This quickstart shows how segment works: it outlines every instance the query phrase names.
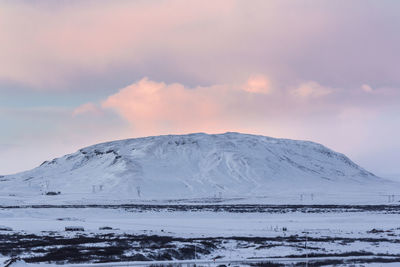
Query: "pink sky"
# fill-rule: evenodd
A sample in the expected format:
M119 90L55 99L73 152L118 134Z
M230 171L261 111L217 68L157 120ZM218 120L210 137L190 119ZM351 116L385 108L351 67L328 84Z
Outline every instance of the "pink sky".
M397 52L400 43L398 11L400 4L394 1L230 1L205 2L201 1L69 1L57 2L41 0L37 2L21 1L5 1L0 3L0 122L4 127L0 135L0 173L10 173L34 167L43 161L101 141L149 135L198 132L218 133L228 131L236 131L288 138L314 140L346 154L366 168L379 174L400 173L397 161L400 156L400 75L400 59Z

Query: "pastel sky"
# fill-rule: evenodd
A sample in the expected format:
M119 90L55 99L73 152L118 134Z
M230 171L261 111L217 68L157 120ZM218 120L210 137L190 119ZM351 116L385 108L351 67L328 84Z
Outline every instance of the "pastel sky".
M0 1L0 174L8 174L33 168L45 160L71 153L82 147L109 140L151 135L199 132L216 133L235 131L278 137L316 141L345 154L370 171L383 176L400 174L400 0L339 0L331 1L281 0L261 1L234 0L200 1L191 0L75 1Z

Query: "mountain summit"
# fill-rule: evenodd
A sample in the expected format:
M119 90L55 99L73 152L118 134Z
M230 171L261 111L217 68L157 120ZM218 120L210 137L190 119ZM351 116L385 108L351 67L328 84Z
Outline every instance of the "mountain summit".
M1 192L17 192L38 195L48 192L61 192L61 194L93 196L97 194L105 196L109 199L168 199L260 196L328 192L341 192L351 190L365 190L373 188L385 181L357 165L344 155L313 142L273 138L262 136L229 132L222 134L208 134L200 133L184 135L167 135L123 140L103 143L84 148L74 153L45 162L35 169L13 175L0 177Z

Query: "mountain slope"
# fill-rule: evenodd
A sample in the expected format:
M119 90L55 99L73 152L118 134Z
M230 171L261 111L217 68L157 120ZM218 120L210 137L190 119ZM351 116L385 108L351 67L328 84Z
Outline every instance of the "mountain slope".
M211 135L200 133L185 135L170 135L123 140L99 144L81 149L75 153L51 160L32 170L17 174L0 177L0 190L3 194L12 192L35 195L50 191L59 191L63 194L92 196L98 194L111 199L168 199L209 197L262 196L269 195L328 192L338 192L356 190L372 190L387 182L360 167L345 156L314 142L299 141L236 133L230 133Z

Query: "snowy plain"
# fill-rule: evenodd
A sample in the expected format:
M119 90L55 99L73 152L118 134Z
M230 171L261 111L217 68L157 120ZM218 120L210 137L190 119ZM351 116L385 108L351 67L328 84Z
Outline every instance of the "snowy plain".
M303 258L323 258L319 266L358 264L376 266L399 263L400 259L400 228L399 183L378 177L357 165L344 155L313 142L282 139L235 133L217 135L197 134L140 138L117 141L91 146L65 156L45 162L35 169L13 175L0 176L0 254L7 258L18 256L31 264L73 264L109 262L145 262L189 260L218 260L225 264L231 260L251 261L275 257L299 259L298 264L304 264ZM76 227L78 231L65 231L69 227Z
M375 209L350 206L332 207L293 206L289 207L274 206L269 212L258 210L256 205L244 212L239 212L235 209L231 210L215 209L214 205L207 205L197 209L181 211L182 206L175 208L171 205L163 207L157 205L149 209L120 207L104 208L4 208L0 210L0 218L3 228L12 228L12 231L0 231L0 237L8 242L0 245L0 251L12 253L12 245L20 246L23 239L38 244L26 250L21 250L19 255L29 262L49 262L68 263L116 261L121 258L126 261L149 260L183 260L192 259L211 260L217 258L223 260L243 260L273 257L304 257L307 253L310 257L322 256L326 257L339 256L346 258L352 256L394 257L399 261L400 243L400 207L392 206L381 209ZM64 230L70 226L82 227L85 231L71 232ZM61 255L73 247L78 249L73 256L66 254L64 259ZM108 251L107 255L98 253Z

